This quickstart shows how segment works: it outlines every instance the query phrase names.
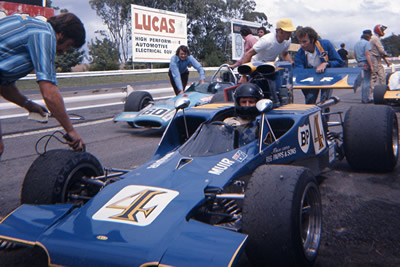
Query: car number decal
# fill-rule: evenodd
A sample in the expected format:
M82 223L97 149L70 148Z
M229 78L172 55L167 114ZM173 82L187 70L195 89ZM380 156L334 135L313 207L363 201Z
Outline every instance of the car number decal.
M317 112L311 115L310 115L309 119L311 127L312 137L312 142L314 146L315 154L318 154L325 149L326 145L325 135L323 125L322 123L321 112Z
M169 109L163 108L155 108L147 110L146 110L140 114L141 116L146 115L161 116L167 112L169 111Z
M97 220L130 224L138 226L146 226L152 223L162 212L173 199L179 195L179 192L172 190L162 188L136 185L130 185L125 187L121 190L96 212L92 217L93 220Z

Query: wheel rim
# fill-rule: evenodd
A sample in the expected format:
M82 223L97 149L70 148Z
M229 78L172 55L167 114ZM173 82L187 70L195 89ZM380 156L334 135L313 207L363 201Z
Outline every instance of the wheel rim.
M398 157L399 147L399 136L398 127L398 123L396 119L393 120L392 135L392 145L393 153L395 161L397 161ZM395 114L394 116L396 116Z
M320 195L315 184L309 183L305 189L301 200L300 223L300 227L303 249L305 257L310 261L314 260L317 254L320 242L321 235L322 229L322 210L320 198Z
M152 100L150 100L152 99L147 97L143 99L141 104L140 106L140 110L144 108L149 105Z
M72 170L67 178L61 197L63 203L83 204L96 194L101 188L101 186L91 183L87 182L84 178L90 178L88 177L99 176L98 171L95 167L90 164L81 164Z

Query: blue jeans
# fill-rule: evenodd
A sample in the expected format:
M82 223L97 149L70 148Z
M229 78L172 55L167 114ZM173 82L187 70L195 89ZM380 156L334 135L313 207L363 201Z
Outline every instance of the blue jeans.
M363 103L368 103L368 102L373 100L371 86L371 73L367 62L359 62L358 65L359 67L363 67L363 69L361 73L362 80L361 89L361 99ZM367 66L367 70L365 70L364 66Z
M332 96L332 89L303 89L302 91L304 95L305 99L305 104L316 104L319 92L321 90L320 102L323 102L328 99Z

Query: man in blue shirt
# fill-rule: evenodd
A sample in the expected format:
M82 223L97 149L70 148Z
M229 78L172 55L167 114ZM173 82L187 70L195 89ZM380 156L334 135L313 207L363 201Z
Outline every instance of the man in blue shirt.
M304 27L296 31L296 36L301 47L297 52L295 56L295 61L294 68L315 68L317 73L323 73L327 67L343 67L344 62L329 40L318 40L318 34L312 27ZM317 100L320 89L305 89L302 90L305 97L305 104L315 104ZM323 89L320 98L320 102L323 102L329 98L332 93L332 89Z
M188 67L190 65L194 67L199 73L200 77L200 83L204 83L205 78L205 74L204 70L198 61L194 57L190 55L190 52L187 46L182 45L177 48L176 55L171 57L170 63L168 75L169 75L170 81L176 95L183 93L188 81L189 76L189 72Z
M362 75L363 73L363 80L361 89L362 99L362 103L373 103L373 97L371 87L371 73L374 71L371 58L370 52L372 48L370 41L372 34L372 30L364 30L360 40L355 44L354 51L355 57L359 67L363 68Z
M47 113L47 109L35 103L22 94L16 87L15 82L35 70L40 91L48 109L61 125L65 131L71 138L69 144L73 149L78 150L82 149L84 145L81 137L75 130L67 114L64 104L63 99L57 86L55 66L54 64L56 53L66 52L70 47L79 48L85 43L85 30L81 21L74 15L70 13L65 13L50 18L45 22L28 16L20 15L14 15L2 18L0 21L0 93L5 99L18 105L30 112L35 112L39 113L43 116ZM3 151L3 143L1 140L1 129L0 131L0 157Z

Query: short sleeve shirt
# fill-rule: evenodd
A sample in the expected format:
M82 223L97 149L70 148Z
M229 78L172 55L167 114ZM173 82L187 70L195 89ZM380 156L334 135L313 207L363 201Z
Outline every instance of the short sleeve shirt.
M28 16L20 15L12 15L0 19L0 81L2 85L10 84L32 72L34 70L36 71L37 81L45 80L57 85L55 68L56 40L54 31L49 23Z
M372 49L371 44L370 42L364 39L361 39L356 43L354 47L354 51L356 55L356 61L359 62L366 62L367 60L365 53L366 51L370 51Z
M257 54L256 55L252 57L252 61L255 62L266 62L275 61L276 58L283 52L288 51L291 41L289 40L285 40L281 43L278 42L274 33L269 33L260 38L254 45L253 48Z

